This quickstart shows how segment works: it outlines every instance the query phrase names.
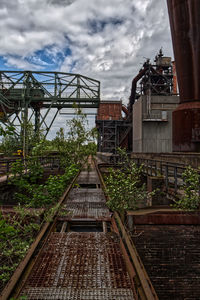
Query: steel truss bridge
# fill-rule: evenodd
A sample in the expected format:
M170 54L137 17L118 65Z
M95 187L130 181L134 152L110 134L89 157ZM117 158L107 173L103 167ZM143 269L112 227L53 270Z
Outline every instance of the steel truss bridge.
M6 125L11 125L16 128L15 132L18 136L23 129L25 137L26 135L26 126L28 123L32 123L36 134L42 128L46 137L59 113L63 108L72 108L75 104L80 108L98 108L100 100L100 82L91 78L77 74L73 74L60 72L44 72L40 71L36 72L30 71L0 71L0 122Z

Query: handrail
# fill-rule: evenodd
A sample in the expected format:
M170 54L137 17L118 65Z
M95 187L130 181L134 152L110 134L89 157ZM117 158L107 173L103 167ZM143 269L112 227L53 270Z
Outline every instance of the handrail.
M139 166L143 165L143 173L149 176L157 177L161 177L164 179L166 192L168 192L170 183L174 185L173 186L175 194L177 193L179 188L182 186L183 182L182 175L185 170L187 167L187 165L179 163L168 162L166 161L153 159L141 158L137 157L139 158L129 158L131 162L132 161L135 162L137 166ZM114 154L110 156L110 161L111 165L115 166L120 166L120 159L119 155L115 154ZM200 175L200 170L196 169L194 170L197 171ZM100 164L100 166L104 166L107 164ZM200 194L200 183L199 185L199 196Z
M38 161L45 170L45 168L49 168L53 169L56 168L60 168L60 158L58 157L52 157L49 156L45 157L36 157L38 158L33 157L24 159L25 158L19 157L11 159L0 159L0 174L1 172L2 176L6 176L6 181L9 177L10 174L11 176L12 166L14 162L20 161L24 164L25 168L25 173L27 173L27 167L28 163L35 160L35 158L37 163Z
M182 174L185 170L186 169L186 165L177 163L178 164L157 160L150 159L136 158L131 159L139 166L142 165L144 166L143 171L146 175L158 177L163 177L165 181L165 188L167 193L168 191L170 182L174 183L174 190L176 194L178 190L178 188L182 185L183 181L182 178Z
M126 250L128 257L128 261L130 261L132 266L131 271L128 267L131 278L135 284L135 288L139 295L141 300L158 300L158 297L149 277L141 260L138 254L135 246L133 242L130 238L127 231L122 222L118 213L114 211L114 214L112 218L112 226L113 226L120 237ZM99 169L99 163L98 165L96 161L94 161L98 175L99 175L100 181L103 189L105 192L105 183L103 179L102 175ZM107 196L108 200L109 196ZM129 266L130 268L130 263Z

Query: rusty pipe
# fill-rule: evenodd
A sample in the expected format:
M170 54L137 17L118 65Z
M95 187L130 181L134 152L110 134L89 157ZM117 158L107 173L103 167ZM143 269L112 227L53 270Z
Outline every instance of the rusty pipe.
M128 108L130 112L131 110L132 112L132 105L134 104L135 100L135 96L136 92L137 82L139 81L149 68L149 64L148 66L144 67L145 68L141 70L136 77L135 76L133 80L132 81L131 95L130 95Z
M125 119L128 115L128 110L125 105L122 105L122 110L125 114L126 116Z
M148 70L152 72L154 74L158 74L159 76L159 72L158 72L150 65L148 64L143 66L145 67L141 70L140 71L137 75L132 81L131 96L130 94L128 109L130 111L132 111L132 106L135 102L135 98L136 94L137 83L143 76L147 71Z
M175 58L177 71L177 75L179 87L180 95L180 103L187 102L200 101L200 33L200 0L167 0L170 24L173 44Z

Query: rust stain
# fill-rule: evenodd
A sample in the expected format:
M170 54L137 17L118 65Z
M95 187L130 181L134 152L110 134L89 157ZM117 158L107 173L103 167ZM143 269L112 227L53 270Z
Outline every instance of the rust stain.
M194 0L190 1L186 0L167 0L172 37L176 66L179 88L181 105L173 112L173 151L181 151L196 152L200 151L200 71L200 0Z
M28 299L35 299L33 294L40 293L40 299L46 299L45 296L48 292L49 288L53 290L57 299L80 299L78 298L59 298L60 293L68 295L79 292L80 295L84 291L94 297L95 293L100 297L94 299L115 299L108 297L121 296L119 299L133 299L133 295L131 287L131 282L127 271L125 262L121 253L119 245L119 239L116 234L92 233L52 233L43 251L37 260L33 270L26 282L22 294L28 295Z
M200 78L200 16L200 0L194 0L190 1L186 0L167 0L168 4L168 9L173 43L176 65L179 86L180 96L180 102L196 101L200 101L200 84L199 86Z

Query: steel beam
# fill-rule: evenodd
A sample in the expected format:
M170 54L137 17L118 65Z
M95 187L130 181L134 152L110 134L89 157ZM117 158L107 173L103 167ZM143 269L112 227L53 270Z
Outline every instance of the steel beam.
M18 126L22 126L24 134L24 141L26 141L26 123L30 120L34 127L36 135L40 129L44 129L45 136L47 135L59 111L63 108L72 108L75 104L80 108L98 108L100 100L100 82L94 79L78 74L74 74L59 72L45 72L39 71L35 72L31 71L0 71L0 122L11 125ZM56 111L53 116L49 113L53 107ZM16 133L20 133L16 129ZM32 114L29 113L32 109Z

